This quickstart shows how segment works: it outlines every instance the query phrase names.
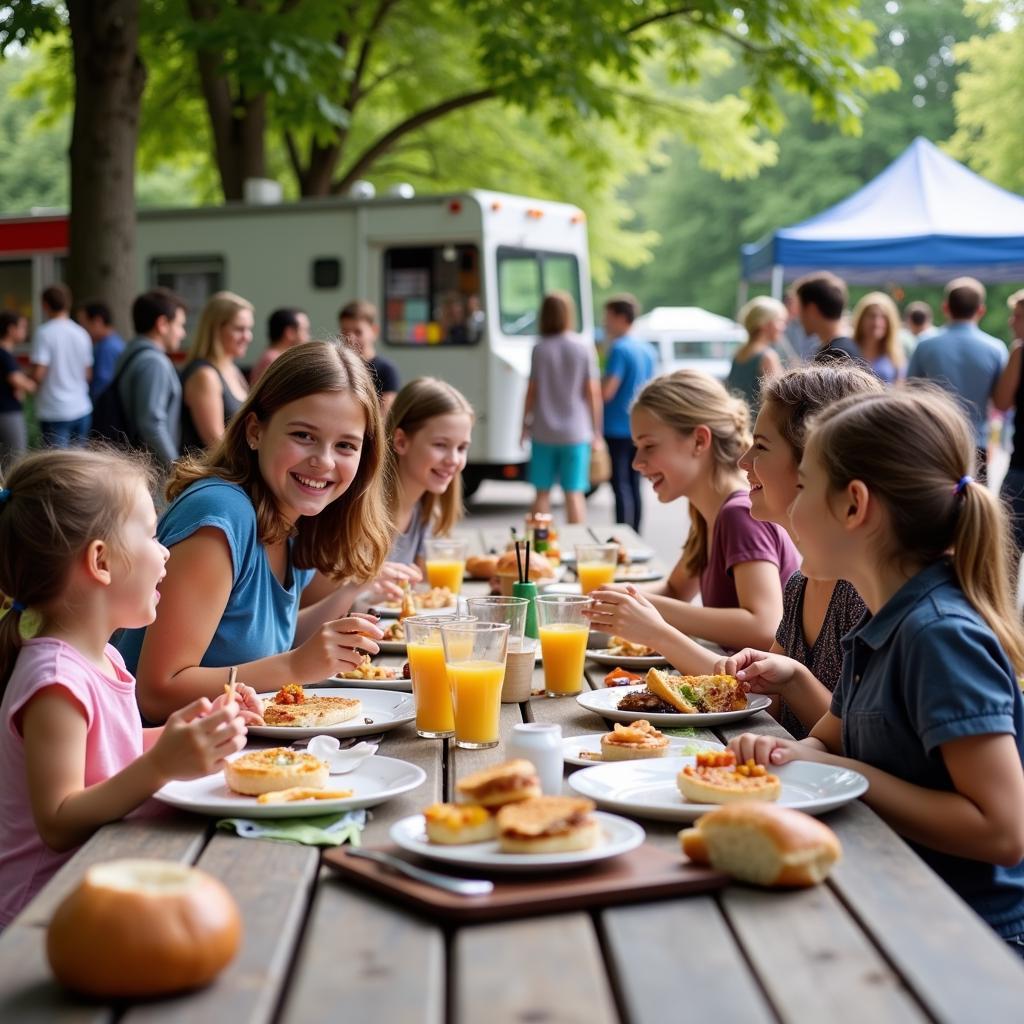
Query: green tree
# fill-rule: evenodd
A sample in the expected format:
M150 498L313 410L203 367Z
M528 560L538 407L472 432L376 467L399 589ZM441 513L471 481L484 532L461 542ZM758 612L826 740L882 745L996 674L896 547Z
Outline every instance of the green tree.
M846 135L815 118L813 109L796 98L782 101L787 124L778 136L778 162L743 180L725 181L700 164L699 155L688 147L670 143L663 166L630 182L623 199L637 207L639 227L656 226L662 238L649 265L615 274L616 287L633 290L648 308L654 305L700 305L726 315L735 313L740 245L822 211L874 177L919 134L937 142L948 137L954 128L951 101L956 80L955 42L977 31L977 24L963 12L960 0L871 0L862 10L878 27L877 63L899 73L900 88L873 98L863 118L861 135ZM726 94L736 87L731 71L712 85Z
M974 169L1006 188L1018 192L1024 192L1024 140L1007 112L1024 108L1024 78L1021 74L1020 56L1024 51L1024 2L970 5L983 25L996 29L988 34L975 36L956 47L957 58L963 64L954 98L957 130L949 144L953 153L970 164Z

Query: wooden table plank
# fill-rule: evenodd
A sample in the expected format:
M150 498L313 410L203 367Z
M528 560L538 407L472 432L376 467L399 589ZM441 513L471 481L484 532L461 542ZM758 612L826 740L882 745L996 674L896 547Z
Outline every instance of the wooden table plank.
M608 968L615 981L627 1019L633 1024L662 1024L677 1020L757 1024L777 1019L737 945L712 896L695 896L686 898L605 910L600 916L608 958Z
M445 1008L445 940L441 929L355 888L324 868L280 1019L283 1024L313 1024L318 1021L378 1021L397 1024L442 1024Z
M452 1024L518 1024L547 1021L563 1024L612 1024L619 1019L594 926L587 915L579 913L463 928L456 933L452 953L453 965Z
M828 888L824 886L788 893L761 891L734 885L723 891L718 899L748 959L781 1017L794 1024L829 1022L916 1022L930 1019Z
M133 1006L123 1018L124 1022L179 1022L186 1016L190 1024L222 1024L226 1020L260 1024L273 1018L304 923L311 889L318 871L319 849L292 843L242 838L219 831L210 841L199 860L199 866L222 881L237 900L243 920L243 944L238 956L211 986L188 996L186 1014L179 999Z
M839 836L844 848L843 859L834 871L830 883L863 929L871 936L936 1020L948 1022L1019 1020L1024 1012L1024 971L1021 962L972 910L963 903L871 809L858 801L826 819Z

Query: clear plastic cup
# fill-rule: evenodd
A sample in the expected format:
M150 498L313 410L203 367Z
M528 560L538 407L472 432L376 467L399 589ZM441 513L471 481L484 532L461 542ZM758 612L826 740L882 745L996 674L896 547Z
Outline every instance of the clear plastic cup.
M583 675L590 625L583 612L592 603L588 597L577 595L555 594L542 594L536 601L546 694L550 697L560 697L578 694L583 690Z
M454 734L457 747L479 749L497 746L499 741L501 693L505 673L509 631L509 624L461 620L444 624L441 629L447 675L451 690L454 715Z

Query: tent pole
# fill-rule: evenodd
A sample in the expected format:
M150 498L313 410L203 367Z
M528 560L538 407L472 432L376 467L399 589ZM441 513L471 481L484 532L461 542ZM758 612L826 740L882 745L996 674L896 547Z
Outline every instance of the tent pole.
M771 277L771 296L777 300L781 300L783 295L784 279L784 268L780 265L776 264L772 266Z
M749 289L749 281L745 278L741 278L738 285L737 296L737 302L736 307L737 311L745 305L748 299Z

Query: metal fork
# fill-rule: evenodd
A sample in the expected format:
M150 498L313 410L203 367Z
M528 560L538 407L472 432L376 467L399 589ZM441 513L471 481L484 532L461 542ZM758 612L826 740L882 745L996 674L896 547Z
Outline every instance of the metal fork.
M488 895L493 891L494 885L491 881L454 878L440 873L417 867L400 858L387 853L359 848L349 848L346 853L350 856L359 857L373 861L389 868L414 880L437 887L457 895L468 896Z

